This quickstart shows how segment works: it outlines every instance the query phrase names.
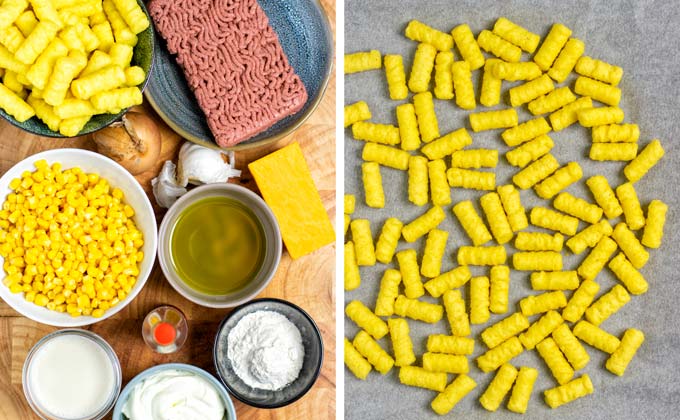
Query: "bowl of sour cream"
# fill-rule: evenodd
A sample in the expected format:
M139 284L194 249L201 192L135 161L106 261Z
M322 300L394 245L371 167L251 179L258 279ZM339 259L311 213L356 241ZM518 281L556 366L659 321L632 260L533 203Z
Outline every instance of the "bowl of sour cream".
M203 369L190 365L178 363L169 363L155 366L140 373L131 380L122 391L114 408L112 420L151 420L168 419L199 420L236 420L236 414L234 406L227 392L219 381Z

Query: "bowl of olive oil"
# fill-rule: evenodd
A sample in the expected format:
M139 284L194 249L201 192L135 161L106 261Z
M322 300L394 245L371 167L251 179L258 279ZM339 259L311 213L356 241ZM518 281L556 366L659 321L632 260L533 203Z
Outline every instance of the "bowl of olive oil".
M233 307L249 301L265 288L276 272L282 252L282 242L278 224L271 210L259 196L244 187L232 184L209 184L195 188L180 198L167 212L160 226L158 255L161 268L166 278L176 291L189 300L200 305L217 308Z

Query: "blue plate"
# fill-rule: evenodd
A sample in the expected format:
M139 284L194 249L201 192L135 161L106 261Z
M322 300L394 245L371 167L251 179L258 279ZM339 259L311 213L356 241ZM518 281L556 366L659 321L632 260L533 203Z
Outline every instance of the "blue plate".
M264 132L225 150L236 150L252 148L273 142L289 134L301 125L311 114L321 100L329 79L332 66L333 42L328 20L318 0L257 0L268 17L270 24L276 33L292 67L304 83L308 96L308 100L300 111L283 119ZM186 81L182 70L168 51L162 37L157 34L158 43L154 56L154 69L145 92L146 98L162 119L179 135L193 142L212 148L219 148L207 124L206 119Z

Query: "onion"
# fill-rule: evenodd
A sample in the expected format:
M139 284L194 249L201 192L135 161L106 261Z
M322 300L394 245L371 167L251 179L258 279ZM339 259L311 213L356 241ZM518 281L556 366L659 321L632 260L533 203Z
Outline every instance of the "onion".
M129 111L122 117L122 121L114 123L110 126L93 134L93 139L97 146L97 151L119 163L133 175L137 175L150 169L158 160L161 148L161 138L159 129L155 122L148 116L139 112Z

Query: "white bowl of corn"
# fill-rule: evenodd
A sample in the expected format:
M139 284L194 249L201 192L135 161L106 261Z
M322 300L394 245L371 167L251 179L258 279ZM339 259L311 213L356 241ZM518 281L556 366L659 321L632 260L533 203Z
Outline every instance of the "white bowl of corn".
M55 149L33 155L16 164L0 178L0 290L0 297L19 313L37 322L60 327L77 327L91 324L110 317L121 310L141 291L153 267L157 242L157 227L154 213L147 195L133 176L112 160L94 152L77 149Z

